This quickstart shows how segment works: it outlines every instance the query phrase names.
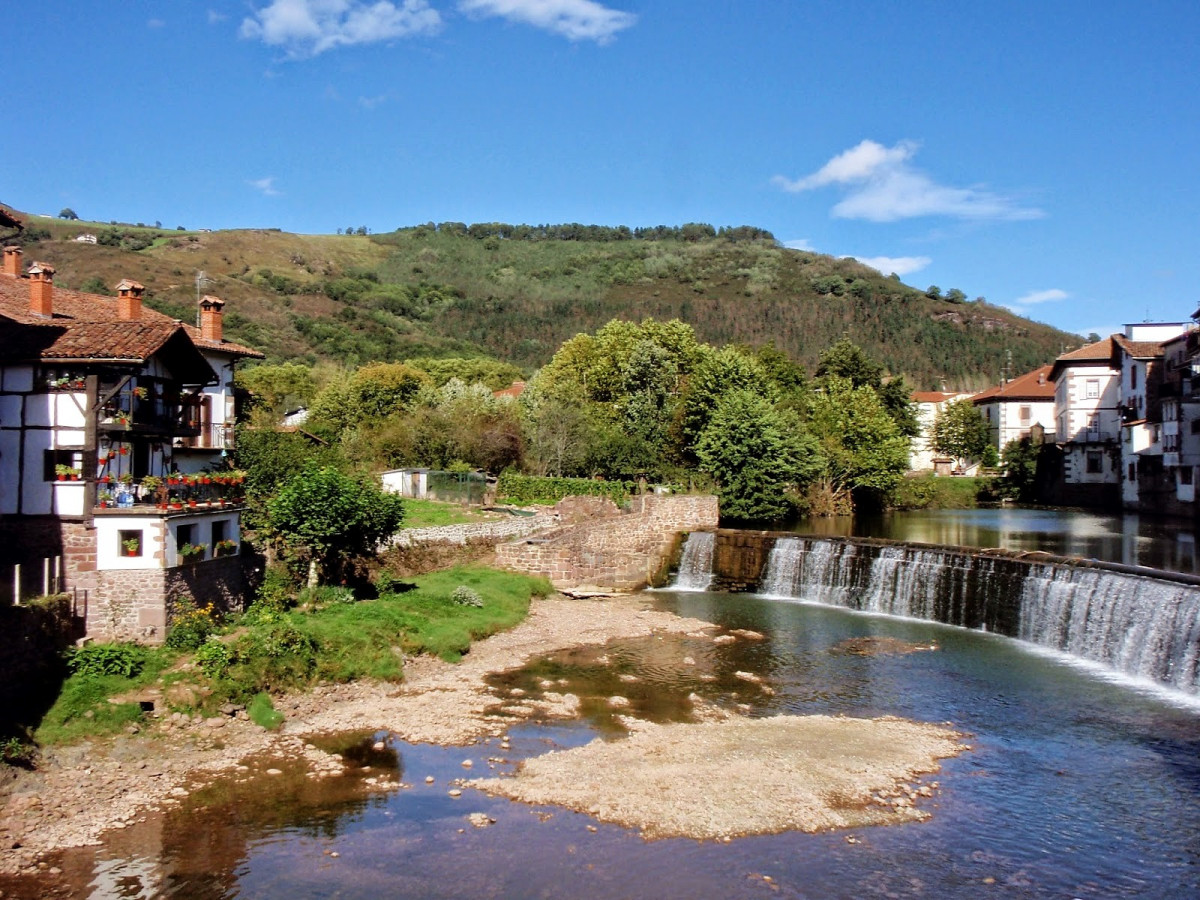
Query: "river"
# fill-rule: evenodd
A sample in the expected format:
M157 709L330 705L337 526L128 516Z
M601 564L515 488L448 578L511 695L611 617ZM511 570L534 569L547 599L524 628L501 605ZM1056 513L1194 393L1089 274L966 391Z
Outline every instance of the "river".
M874 537L941 545L1046 552L1061 556L1086 558L1196 574L1200 574L1196 530L1187 522L1129 514L1111 515L1078 510L1006 506L963 510L931 510L892 512L877 516L813 518L801 520L792 530L813 535Z

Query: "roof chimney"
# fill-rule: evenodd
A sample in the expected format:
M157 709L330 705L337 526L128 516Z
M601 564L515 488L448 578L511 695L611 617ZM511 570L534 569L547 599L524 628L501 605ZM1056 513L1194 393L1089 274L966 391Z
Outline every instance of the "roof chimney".
M143 287L140 283L127 279L123 279L116 286L118 297L118 318L122 320L137 320L141 318Z
M1038 384L1043 386L1046 382L1046 373L1043 371L1039 372L1038 379Z
M36 315L48 317L53 317L53 277L55 269L48 264L35 261L28 271L30 282L31 312Z
M224 301L217 297L206 294L200 301L200 322L201 338L206 341L219 342L223 341L223 324L222 324Z
M3 255L3 273L13 277L20 277L22 272L22 248L19 246L12 245L4 247Z

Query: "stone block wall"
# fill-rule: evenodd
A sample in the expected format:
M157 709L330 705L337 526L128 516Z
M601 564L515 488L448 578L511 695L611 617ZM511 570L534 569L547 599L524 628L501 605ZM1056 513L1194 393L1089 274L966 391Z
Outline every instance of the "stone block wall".
M241 610L246 585L240 557L224 557L167 569L104 570L99 573L98 589L89 602L87 613L87 634L96 640L133 640L149 643L160 643L165 640L171 622L182 602L189 599L199 608L212 603L215 610L228 612Z
M540 514L535 516L512 516L504 520L405 530L396 535L390 542L393 546L404 547L432 543L465 544L469 541L484 539L501 541L556 527L559 523L558 517L552 514Z
M679 532L716 528L719 514L717 498L713 496L642 495L631 500L629 511L618 515L604 515L551 531L540 537L501 545L497 549L497 564L507 568L547 576L555 586L562 589L586 587L604 590L635 590L648 584L670 555Z

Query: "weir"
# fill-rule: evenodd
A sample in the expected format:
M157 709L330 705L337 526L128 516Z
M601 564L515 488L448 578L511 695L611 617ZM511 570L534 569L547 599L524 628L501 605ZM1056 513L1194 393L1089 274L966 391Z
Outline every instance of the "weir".
M675 590L686 591L703 591L708 590L713 580L713 553L715 542L715 534L711 532L694 532L688 535L683 547L675 580L672 586Z
M890 542L877 539L825 538L722 529L711 542L711 590L754 592L776 598L814 602L856 610L922 619L1005 635L1101 664L1122 673L1151 680L1191 694L1200 694L1200 580L1194 576L1044 555ZM682 552L687 559L692 542L701 535L690 535ZM703 556L698 552L688 565L694 568ZM698 582L698 575L689 571L689 583Z

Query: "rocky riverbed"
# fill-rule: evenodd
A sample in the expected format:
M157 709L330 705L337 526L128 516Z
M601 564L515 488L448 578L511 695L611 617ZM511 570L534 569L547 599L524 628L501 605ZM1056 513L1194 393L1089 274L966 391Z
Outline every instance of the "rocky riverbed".
M709 623L652 609L646 595L632 595L603 599L550 598L533 602L529 617L516 628L474 644L469 655L455 665L424 657L407 661L404 684L363 683L326 686L276 702L288 719L280 732L264 732L235 708L213 719L169 714L150 719L139 733L50 751L37 771L19 774L0 794L0 874L53 872L55 851L98 842L105 832L129 827L155 809L174 805L199 787L232 773L269 772L279 760L303 764L314 778L342 771L341 759L318 748L309 737L332 732L388 731L407 741L459 746L507 732L516 720L576 716L580 701L569 693L516 698L487 684L487 675L516 669L535 657L571 647L660 634L683 633L723 642L757 639L752 633L720 633ZM487 789L532 801L539 766L559 767L549 779L556 787L539 800L577 808L656 834L683 834L706 837L789 828L814 829L912 818L905 799L917 796L911 782L918 773L937 770L936 760L959 750L952 731L893 719L865 720L789 717L767 726L711 709L699 711L700 725L645 727L631 719L632 735L626 740L580 748L585 758L553 753L554 761L529 760L525 776L507 780L518 789L487 784ZM798 810L762 825L749 824L737 811L704 826L692 808L761 806L757 794L744 792L739 784L758 778L786 779L771 790L784 799L805 796ZM626 776L634 774L657 785L655 802L635 809L651 792ZM829 815L829 808L864 808L868 812L850 820ZM801 764L787 762L791 747L812 747ZM834 773L827 763L841 754L854 760ZM583 778L583 769L596 773L622 772L621 778ZM746 765L721 765L719 753L732 753ZM586 754L605 754L608 746L620 759L596 761ZM704 785L703 799L684 789L686 782ZM694 774L706 754L712 757L702 779ZM569 795L559 788L574 783L583 793Z

